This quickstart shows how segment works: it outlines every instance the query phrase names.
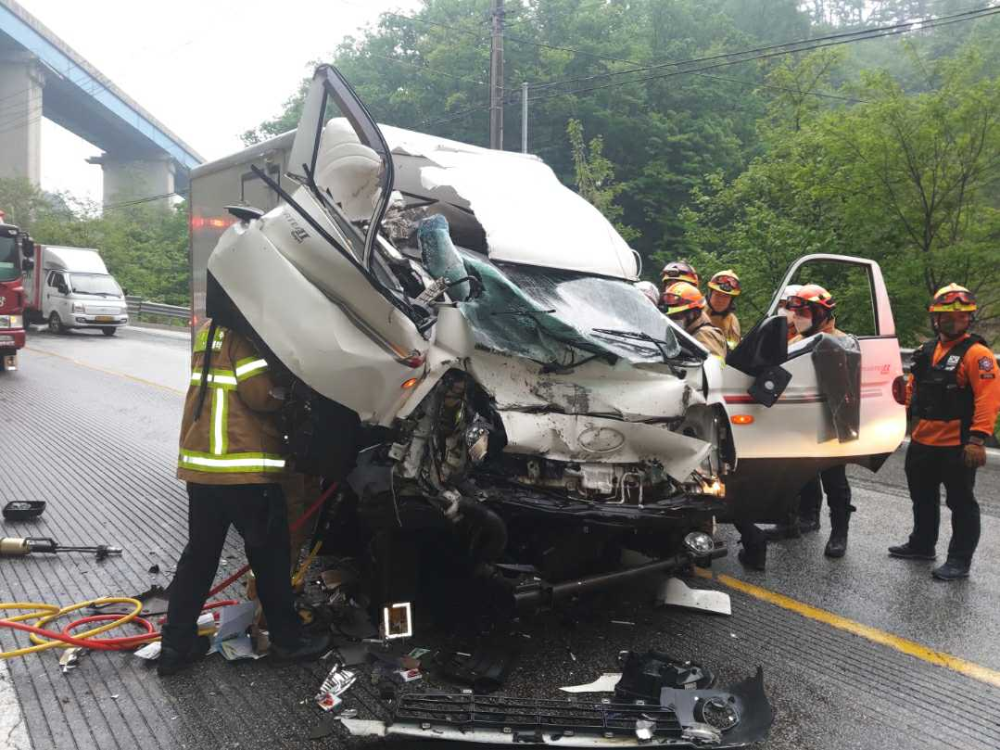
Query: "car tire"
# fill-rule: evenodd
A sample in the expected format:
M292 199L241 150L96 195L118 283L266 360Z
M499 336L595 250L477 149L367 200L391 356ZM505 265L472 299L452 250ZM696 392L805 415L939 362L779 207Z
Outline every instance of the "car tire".
M50 332L58 334L66 333L66 328L62 322L60 317L57 312L53 311L50 315L48 321L48 327Z
M114 327L105 327L101 329L104 335L109 337L115 335L118 329Z

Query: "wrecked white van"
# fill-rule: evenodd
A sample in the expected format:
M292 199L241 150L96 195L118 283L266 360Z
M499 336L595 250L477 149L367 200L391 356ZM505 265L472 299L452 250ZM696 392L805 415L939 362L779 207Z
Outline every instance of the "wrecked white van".
M843 345L821 335L788 348L784 317L767 315L724 364L665 318L635 286L641 270L637 256L598 211L566 187L535 157L493 151L377 124L335 67L317 69L296 132L193 172L191 191L194 312L246 331L287 379L286 433L295 467L340 483L338 504L328 520L333 548L372 563L372 603L420 599L426 580L442 575L492 583L467 589L496 607L500 588L514 601L542 601L654 570L678 568L698 558L722 554L708 534L712 520L778 521L808 477L833 464L852 462L877 468L904 438L905 411L892 395L903 374L888 297L877 263L843 256L809 256L790 268L776 292L822 263L855 276L869 295L856 336ZM638 568L621 569L622 550L633 549L654 560Z

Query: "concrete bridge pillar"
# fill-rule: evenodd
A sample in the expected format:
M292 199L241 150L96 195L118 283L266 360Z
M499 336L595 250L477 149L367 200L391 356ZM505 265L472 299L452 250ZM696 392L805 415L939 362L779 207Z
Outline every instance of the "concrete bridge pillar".
M35 186L40 185L41 123L43 112L43 90L45 82L44 72L34 57L27 53L10 53L0 56L0 177L27 177Z
M120 157L106 153L101 156L88 159L89 163L101 165L103 170L103 202L105 206L140 201L144 204L168 206L170 202L170 196L175 189L176 164L168 157L152 157L148 158Z

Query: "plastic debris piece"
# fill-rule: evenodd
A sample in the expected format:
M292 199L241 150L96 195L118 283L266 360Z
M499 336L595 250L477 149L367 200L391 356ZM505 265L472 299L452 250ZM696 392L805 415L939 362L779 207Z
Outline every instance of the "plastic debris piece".
M155 575L160 573L160 569L159 565L155 564L148 569L148 573L151 574Z
M663 582L656 596L656 605L661 606L670 606L687 609L731 616L731 597L724 592L709 590L699 590L691 588L678 578L672 577Z
M656 722L643 719L636 720L635 731L636 737L641 741L649 741L653 739L653 732L656 726Z
M603 673L598 679L590 683L559 688L561 691L569 693L586 693L613 692L615 688L622 676L622 673Z
M82 655L83 649L79 647L67 649L58 660L64 674L69 672L78 666L79 657Z
M159 658L162 646L162 642L158 640L149 643L143 646L134 652L134 655L140 658L148 660L155 660Z
M634 622L618 620L611 620L611 623L614 624L629 626L634 626L635 624Z
M337 651L339 652L343 666L348 667L359 665L365 663L368 652L367 648L363 645L359 644L346 644L337 647Z
M255 654L250 636L245 633L223 641L220 645L219 651L227 661L232 661L248 659L259 659L267 654Z
M400 670L393 673L393 678L400 682L405 683L414 682L422 679L422 674L419 669L410 669L406 670Z
M326 711L338 709L343 704L339 697L352 686L357 678L355 673L343 669L337 663L332 669L320 687L319 691L314 698L318 705Z
M239 604L222 608L219 619L219 626L215 638L216 647L226 640L243 634L252 625L257 605L256 602L243 602Z

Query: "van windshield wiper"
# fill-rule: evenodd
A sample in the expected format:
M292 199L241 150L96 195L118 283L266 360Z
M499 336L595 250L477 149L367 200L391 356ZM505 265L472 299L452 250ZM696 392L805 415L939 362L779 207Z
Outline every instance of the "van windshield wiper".
M670 359L667 353L667 347L671 346L669 341L655 338L644 332L640 332L623 330L594 328L591 332L607 336L616 337L628 340L641 341L655 345L663 359L664 363L669 363Z

